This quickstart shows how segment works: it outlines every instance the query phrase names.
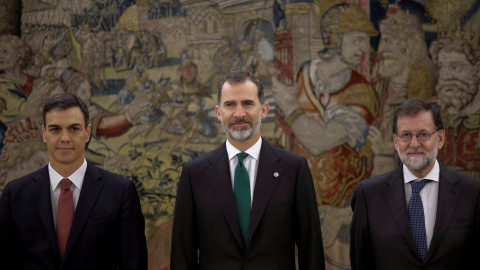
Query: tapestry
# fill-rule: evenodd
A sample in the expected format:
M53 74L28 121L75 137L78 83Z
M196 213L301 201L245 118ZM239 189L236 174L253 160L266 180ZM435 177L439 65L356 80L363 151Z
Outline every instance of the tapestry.
M263 82L271 111L262 122L262 137L271 143L307 158L313 177L322 230L327 269L350 269L349 252L350 199L356 184L365 179L394 169L399 163L393 144L391 126L394 110L407 98L420 97L440 107L447 131L446 144L439 154L439 160L453 169L480 178L480 2L473 0L410 0L406 1L380 0L260 0L256 1L180 0L22 0L20 37L3 31L0 40L0 193L8 182L45 166L48 162L48 152L41 138L43 105L50 96L64 91L78 95L88 105L92 127L92 137L86 148L86 158L95 165L125 176L135 183L145 219L149 256L149 269L169 269L171 234L177 186L183 163L215 149L225 141L224 132L215 114L218 79L229 70L249 70ZM0 14L12 14L2 8L12 1L0 1Z

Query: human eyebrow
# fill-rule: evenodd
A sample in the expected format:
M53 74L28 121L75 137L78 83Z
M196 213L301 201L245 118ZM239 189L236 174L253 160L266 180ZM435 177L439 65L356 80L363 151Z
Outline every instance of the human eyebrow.
M57 128L60 126L56 124L50 124L46 126L48 127L46 128Z
M223 102L223 106L227 106L235 104L235 101L231 100L227 100Z
M79 123L77 123L70 125L69 128L80 128L83 126Z
M250 99L246 100L242 100L242 104L250 105L255 104L255 101Z
M431 132L428 130L422 130L416 133L419 135L431 135L435 133L436 131Z

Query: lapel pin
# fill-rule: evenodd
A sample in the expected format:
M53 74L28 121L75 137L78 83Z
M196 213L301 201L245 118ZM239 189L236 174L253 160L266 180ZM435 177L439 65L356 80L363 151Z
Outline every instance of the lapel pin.
M279 173L278 172L274 172L273 176L276 177L280 176L279 175Z

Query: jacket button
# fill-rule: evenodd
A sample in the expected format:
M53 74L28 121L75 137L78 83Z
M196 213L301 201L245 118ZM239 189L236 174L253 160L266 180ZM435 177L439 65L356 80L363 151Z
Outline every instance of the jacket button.
M245 259L243 263L246 268L248 265L248 259Z

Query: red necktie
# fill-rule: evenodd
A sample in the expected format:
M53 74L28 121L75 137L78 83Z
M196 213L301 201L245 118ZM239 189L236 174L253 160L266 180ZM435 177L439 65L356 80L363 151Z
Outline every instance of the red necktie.
M60 183L61 187L61 191L60 196L58 201L57 224L57 238L60 255L61 259L63 259L64 254L69 234L70 228L72 223L74 210L73 203L73 196L70 187L72 183L68 178L64 178Z

